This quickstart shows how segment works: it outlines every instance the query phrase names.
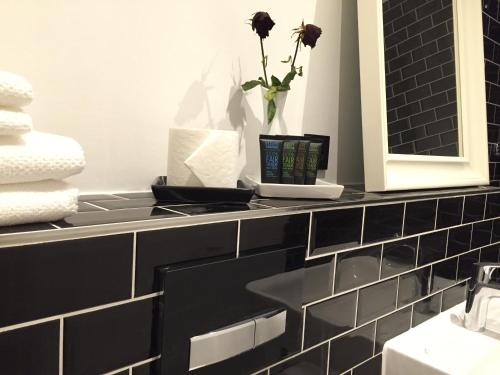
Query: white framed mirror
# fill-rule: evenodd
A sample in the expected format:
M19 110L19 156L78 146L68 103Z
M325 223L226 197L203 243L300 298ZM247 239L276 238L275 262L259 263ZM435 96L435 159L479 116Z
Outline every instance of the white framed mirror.
M365 187L366 191L382 191L467 186L489 184L485 82L481 0L358 0L358 17Z

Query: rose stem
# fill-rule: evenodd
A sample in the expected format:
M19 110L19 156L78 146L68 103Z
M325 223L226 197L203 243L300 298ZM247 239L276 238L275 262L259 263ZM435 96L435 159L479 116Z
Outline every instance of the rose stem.
M266 86L269 86L268 81L266 69L265 55L264 52L263 42L263 38L260 38L260 42L262 58L262 63L264 74L264 75Z
M291 66L292 71L295 66L295 63L298 52L299 47L300 43L300 37L298 37L297 40L297 42L294 55L293 60Z

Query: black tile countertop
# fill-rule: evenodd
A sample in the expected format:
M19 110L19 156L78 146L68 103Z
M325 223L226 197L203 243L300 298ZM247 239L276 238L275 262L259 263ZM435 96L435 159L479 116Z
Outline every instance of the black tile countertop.
M380 193L367 193L355 187L347 187L339 200L302 200L254 198L249 204L243 205L211 204L174 204L156 201L151 192L140 192L93 194L79 196L79 210L77 214L57 222L0 227L0 246L4 246L89 236L174 227L232 220L257 218L303 212L318 211L341 207L383 204L387 202L397 202L423 200L436 198L471 195L467 202L467 214L472 217L475 213L473 195L500 192L500 188L491 186Z

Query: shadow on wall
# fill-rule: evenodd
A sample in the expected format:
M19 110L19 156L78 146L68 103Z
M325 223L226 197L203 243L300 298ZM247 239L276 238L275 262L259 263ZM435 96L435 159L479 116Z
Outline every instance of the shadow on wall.
M352 0L317 0L314 23L328 26L323 28L323 49L318 48L311 55L308 72L308 78L304 114L304 131L311 131L331 135L331 150L329 163L330 167L326 175L327 180L345 184L358 184L364 182L363 165L362 134L359 70L359 62L357 16L357 2Z

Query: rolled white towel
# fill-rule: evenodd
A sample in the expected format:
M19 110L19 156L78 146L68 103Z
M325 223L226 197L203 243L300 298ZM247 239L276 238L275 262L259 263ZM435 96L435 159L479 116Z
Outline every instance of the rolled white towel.
M8 136L0 137L0 184L7 184L29 182L51 179L62 179L81 172L85 165L85 159L83 151L80 145L72 139L67 137L38 132L31 132L18 136Z
M15 107L21 107L30 104L33 99L33 90L31 84L23 77L16 74L4 71L0 71L0 106Z
M31 116L19 109L11 108L0 108L0 136L7 135L18 135L26 133L32 130L33 126Z
M0 226L13 225L40 222L56 221L72 215L77 212L78 206L78 189L70 187L65 181L49 180L32 183L0 185Z

